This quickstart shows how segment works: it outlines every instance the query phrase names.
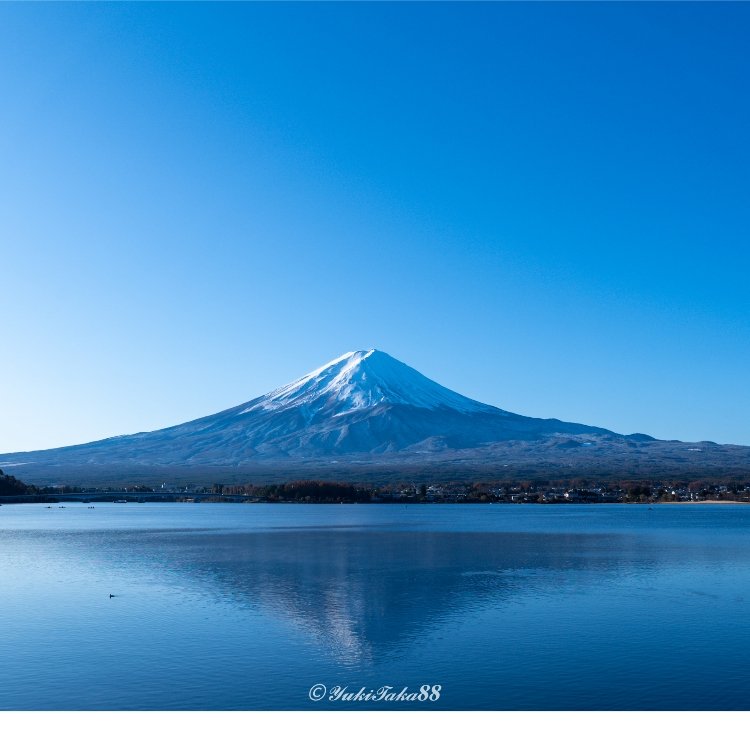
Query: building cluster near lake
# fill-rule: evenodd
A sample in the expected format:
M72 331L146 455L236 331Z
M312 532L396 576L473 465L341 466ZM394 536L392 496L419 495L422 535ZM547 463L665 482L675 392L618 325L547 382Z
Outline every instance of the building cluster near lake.
M568 481L466 482L421 483L409 482L380 484L306 480L272 484L177 484L161 483L158 487L142 484L125 484L120 486L90 487L59 485L40 487L28 485L0 471L0 494L6 502L54 502L56 497L110 500L120 498L143 502L220 502L249 503L256 502L341 503L456 503L558 504L705 502L750 502L750 480L688 481L677 482L655 481L593 481L582 479Z

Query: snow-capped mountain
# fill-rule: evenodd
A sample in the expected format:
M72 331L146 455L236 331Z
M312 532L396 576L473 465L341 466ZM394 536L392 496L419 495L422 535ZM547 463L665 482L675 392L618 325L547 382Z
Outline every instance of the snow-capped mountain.
M343 414L384 404L410 406L428 409L448 408L468 414L493 408L462 396L425 377L417 371L383 352L373 349L346 353L295 381L279 388L252 402L240 414L261 410L304 408L319 410L331 407Z
M442 386L385 353L374 349L347 353L299 379L248 403L217 416L241 431L244 455L285 455L301 457L402 452L432 452L444 449L465 449L500 440L531 438L560 431L575 434L608 432L600 429L550 420L528 419L467 398Z
M373 349L346 353L293 382L223 412L169 428L57 449L0 456L0 468L12 467L19 477L31 480L78 479L116 467L116 476L152 476L149 467L174 467L175 474L206 466L206 473L228 470L238 477L273 466L280 476L296 467L308 475L335 464L341 472L352 466L458 465L491 466L582 467L615 456L646 468L687 444L655 440L644 435L623 436L602 428L556 420L526 417L469 399L444 387L383 352ZM707 457L695 452L677 456L677 463L688 457L695 463Z

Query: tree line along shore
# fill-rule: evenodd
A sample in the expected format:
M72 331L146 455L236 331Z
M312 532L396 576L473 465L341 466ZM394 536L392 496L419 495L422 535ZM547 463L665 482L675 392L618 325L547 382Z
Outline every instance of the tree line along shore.
M689 482L650 482L626 480L594 481L583 478L563 481L475 482L360 484L342 482L303 480L274 484L194 485L153 487L141 484L112 487L38 486L27 484L0 470L0 497L4 503L55 502L61 499L115 500L119 498L142 502L271 502L322 503L528 503L533 504L703 502L750 502L750 481L722 478Z

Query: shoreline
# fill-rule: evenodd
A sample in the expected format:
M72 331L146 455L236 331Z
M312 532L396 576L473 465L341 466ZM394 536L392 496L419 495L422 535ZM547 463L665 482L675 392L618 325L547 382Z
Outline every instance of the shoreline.
M589 506L637 506L652 507L658 505L750 505L750 498L743 500L710 499L706 500L677 500L645 502L459 502L452 501L438 502L411 502L407 500L386 502L339 502L335 501L325 502L307 502L291 500L268 501L264 500L235 500L185 499L131 500L94 498L82 500L77 497L19 502L0 497L0 506L25 505L59 505L63 503L80 504L146 505L155 504L193 505L298 505L302 506L329 505L396 506L400 505L417 506L449 505L454 506L499 505L512 506L562 506L566 507Z

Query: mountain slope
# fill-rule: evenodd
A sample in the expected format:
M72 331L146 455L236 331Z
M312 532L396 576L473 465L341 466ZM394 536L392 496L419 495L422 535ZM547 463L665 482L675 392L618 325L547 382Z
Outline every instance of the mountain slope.
M471 465L489 465L526 456L527 463L571 465L571 456L600 455L640 456L650 446L666 444L643 435L626 437L598 427L518 415L469 399L442 386L381 351L371 350L347 353L308 374L265 395L219 413L169 428L57 449L0 456L0 466L17 466L16 472L32 479L93 475L108 467L118 467L118 475L147 476L149 467L177 467L181 470L202 467L254 470L274 465L281 475L297 466L312 472L329 465L384 464L399 466L422 463L435 465L442 461Z

